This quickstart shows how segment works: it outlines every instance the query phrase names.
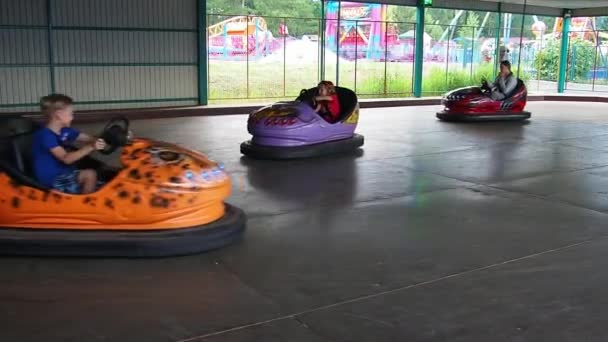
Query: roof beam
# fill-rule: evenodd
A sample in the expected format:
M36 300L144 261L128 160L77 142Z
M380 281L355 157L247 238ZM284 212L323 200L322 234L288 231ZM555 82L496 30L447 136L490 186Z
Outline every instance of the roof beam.
M601 7L597 8L586 8L576 9L572 10L572 16L575 17L581 17L602 16L608 16L608 7Z

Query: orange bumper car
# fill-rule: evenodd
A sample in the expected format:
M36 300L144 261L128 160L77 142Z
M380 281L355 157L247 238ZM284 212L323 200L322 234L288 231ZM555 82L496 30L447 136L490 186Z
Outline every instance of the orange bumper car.
M0 175L0 255L15 255L118 257L158 257L198 253L224 246L239 239L245 231L246 217L242 210L224 203L231 190L230 179L223 166L207 159L203 154L172 144L143 139L128 139L128 120L114 120L106 126L102 135L110 147L105 153L110 153L123 146L120 157L122 167L113 169L94 159L84 160L88 167L93 164L108 182L95 193L83 195L66 194L44 187L33 178L30 162L31 139L37 125L32 121L22 117L5 118L0 128Z

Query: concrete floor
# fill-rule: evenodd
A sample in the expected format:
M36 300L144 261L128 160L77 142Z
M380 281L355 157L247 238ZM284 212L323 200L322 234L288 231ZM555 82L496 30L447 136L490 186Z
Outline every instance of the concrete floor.
M230 202L244 209L249 214L248 230L243 241L222 250L195 256L151 260L0 258L0 341L306 341L493 341L608 341L608 215L608 104L529 103L533 118L530 123L444 124L433 117L437 107L417 107L362 110L359 132L367 137L362 154L293 162L254 161L241 158L237 145L247 138L244 116L214 117L137 121L132 124L137 135L182 143L205 152L214 159L224 161L233 176L234 190Z

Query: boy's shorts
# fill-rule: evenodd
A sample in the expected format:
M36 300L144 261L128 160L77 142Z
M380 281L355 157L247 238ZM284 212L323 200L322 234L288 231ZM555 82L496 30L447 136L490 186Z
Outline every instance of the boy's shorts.
M74 171L58 176L52 184L52 188L56 190L64 193L73 194L81 194L82 190L80 185L78 181L79 170L74 170ZM96 190L97 190L104 185L104 181L97 180Z

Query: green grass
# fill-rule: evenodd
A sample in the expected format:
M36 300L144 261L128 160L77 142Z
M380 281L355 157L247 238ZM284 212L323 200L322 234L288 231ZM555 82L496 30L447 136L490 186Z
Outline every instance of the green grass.
M318 62L287 61L284 66L283 61L272 62L256 61L215 61L209 61L209 87L211 103L242 102L287 99L291 99L298 95L301 89L315 86L318 81ZM366 61L339 61L340 85L354 90L363 98L412 97L413 85L412 81L413 66L411 62L389 63ZM493 64L485 64L473 65L473 70L453 65L446 71L446 65L427 65L423 71L423 96L437 96L450 90L479 83L483 77L489 80L493 79ZM335 82L336 67L335 60L328 58L326 62L326 78ZM528 80L529 75L520 75L521 79Z

